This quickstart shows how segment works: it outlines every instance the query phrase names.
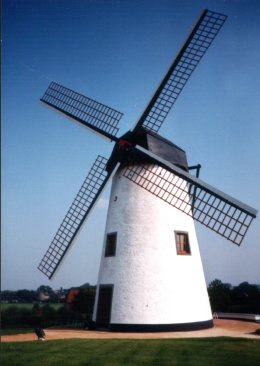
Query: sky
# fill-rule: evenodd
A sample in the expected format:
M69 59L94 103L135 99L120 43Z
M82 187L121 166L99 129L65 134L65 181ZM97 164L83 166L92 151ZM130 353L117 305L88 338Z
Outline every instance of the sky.
M207 8L228 15L228 19L210 48L191 77L160 130L160 134L180 146L187 152L189 165L202 164L201 179L258 210L260 209L260 120L260 49L259 45L260 27L260 2L256 0L73 0L2 0L2 234L1 238L2 266L2 290L35 289L42 285L48 285L55 289L81 285L85 283L96 284L104 233L110 186L105 191L53 280L49 281L37 268L39 263L98 154L108 157L114 147L111 143L41 104L39 100L51 81L55 81L124 113L120 126L120 135L131 129L138 119L203 9ZM234 285L246 281L260 284L260 227L259 217L253 222L240 248L198 224L196 228L207 283L217 278Z

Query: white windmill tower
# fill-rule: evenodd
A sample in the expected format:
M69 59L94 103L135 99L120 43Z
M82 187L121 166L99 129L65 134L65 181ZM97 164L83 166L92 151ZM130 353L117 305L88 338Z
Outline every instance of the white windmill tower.
M190 174L188 170L196 168L198 173L200 166L188 167L185 151L157 134L174 103L193 71L219 31L226 19L226 15L204 10L188 38L135 127L120 138L116 137L118 123L122 114L106 106L55 83L51 83L41 100L52 107L115 142L115 146L109 160L101 156L97 158L39 266L42 272L51 278L87 217L110 177L113 177L97 290L93 319L96 328L105 327L115 331L158 331L200 329L211 327L213 323L194 224L194 219L239 246L252 220L256 215L256 210L227 195Z

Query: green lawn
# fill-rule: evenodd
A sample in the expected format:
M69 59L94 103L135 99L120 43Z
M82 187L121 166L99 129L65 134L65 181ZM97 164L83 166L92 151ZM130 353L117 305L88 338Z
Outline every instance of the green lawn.
M85 366L89 365L98 366L142 366L148 365L151 366L187 366L191 365L206 366L260 366L260 340L226 338L222 337L220 338L180 339L127 340L96 340L78 339L40 342L2 343L2 364L6 366L33 366L40 364L43 366Z
M28 328L22 327L24 328L1 328L1 335L10 335L21 334L30 333L34 332L34 329L31 327L26 327Z
M20 309L21 308L32 309L34 305L33 303L1 303L1 311L7 310L8 308L12 307L16 307ZM46 306L44 305L49 305L56 310L65 305L63 304L65 303L53 303L47 304L41 303L39 304L40 308Z

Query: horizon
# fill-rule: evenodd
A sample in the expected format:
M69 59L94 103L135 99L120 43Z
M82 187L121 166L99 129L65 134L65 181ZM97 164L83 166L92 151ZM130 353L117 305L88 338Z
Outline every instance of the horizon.
M52 288L52 286L48 285L39 285L37 288L37 289L27 288L23 288L12 290L7 289L3 290L1 290L1 292L8 291L13 292L22 291L20 290L36 291L39 289L38 288L43 286L45 287L49 287L55 292L63 290L62 291L73 289L78 289L82 288L83 289L89 287L96 287L97 285L98 284L83 283L85 284L75 286L75 285L69 287L63 286L65 287L56 288ZM260 283L250 283L247 281L243 281L240 283L236 285L234 285L231 283L227 283L222 281L221 279L216 278L207 284L207 289L211 283L216 280L220 280L221 281L223 285L230 285L232 289L233 288L237 287L242 284L247 283L252 286L256 286L260 291Z

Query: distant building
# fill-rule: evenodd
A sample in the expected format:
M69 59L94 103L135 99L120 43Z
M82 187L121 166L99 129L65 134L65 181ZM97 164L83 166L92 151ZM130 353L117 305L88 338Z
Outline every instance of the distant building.
M42 301L48 301L50 298L51 297L47 294L41 291L38 296L39 300Z

